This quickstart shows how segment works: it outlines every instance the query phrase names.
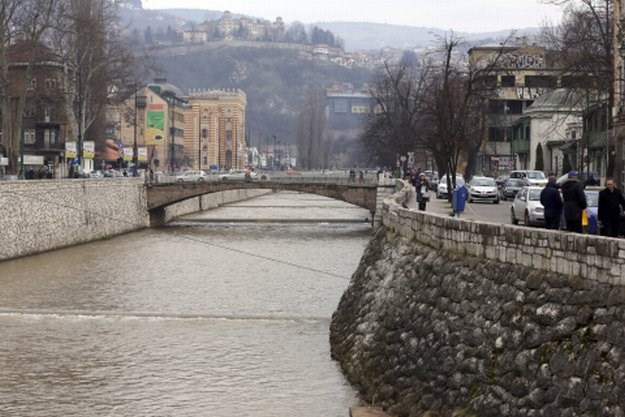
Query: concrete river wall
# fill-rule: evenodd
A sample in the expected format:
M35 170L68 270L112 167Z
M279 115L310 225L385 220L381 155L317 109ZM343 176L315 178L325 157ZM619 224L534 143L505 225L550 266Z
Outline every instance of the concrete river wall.
M383 226L378 227L332 319L330 336L332 354L350 381L358 387L366 400L396 416L566 417L583 416L625 416L625 240L476 222L402 209L407 193L404 189L384 202Z
M145 187L143 179L128 178L108 179L92 179L25 181L0 182L0 261L20 257L109 237L149 227L149 217ZM197 197L171 206L166 209L166 217L169 221L174 217L246 199L269 192L271 190L232 190Z

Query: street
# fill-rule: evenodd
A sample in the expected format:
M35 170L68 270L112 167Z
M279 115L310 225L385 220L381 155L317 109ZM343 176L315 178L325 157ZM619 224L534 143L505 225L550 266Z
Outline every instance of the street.
M510 216L510 212L512 201L502 201L498 204L486 203L466 203L464 212L458 216L463 219L476 220L487 222L498 223L511 224ZM426 205L426 211L442 214L452 214L452 205L445 199L438 199L435 197Z

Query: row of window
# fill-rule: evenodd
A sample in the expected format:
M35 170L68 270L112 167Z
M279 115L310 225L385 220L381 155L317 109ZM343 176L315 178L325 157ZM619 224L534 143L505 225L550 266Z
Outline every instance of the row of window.
M564 76L542 75L527 75L523 77L519 76L517 81L517 76L513 75L492 75L484 77L483 82L484 86L489 88L506 87L510 88L522 86L529 88L590 88L595 85L595 81L593 77L585 76Z
M49 76L45 78L45 84L44 84L46 89L56 89L58 84L57 78ZM37 78L32 78L30 81L29 90L33 90L37 88Z

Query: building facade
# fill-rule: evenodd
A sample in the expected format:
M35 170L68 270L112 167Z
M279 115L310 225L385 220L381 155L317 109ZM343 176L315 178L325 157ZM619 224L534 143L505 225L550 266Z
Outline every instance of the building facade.
M583 127L583 109L578 105L579 99L572 91L565 89L557 89L539 97L525 110L524 114L512 127L511 152L516 158L516 168L521 169L537 169L562 175L567 164L563 160L568 157L570 166L575 166L575 155L570 151L576 149L578 140L582 137Z
M513 128L537 98L558 88L565 88L577 85L577 80L561 76L558 66L556 56L543 47L533 45L511 46L497 46L473 47L469 52L469 59L473 68L480 68L488 70L485 85L493 91L488 100L487 121L488 129L484 138L478 167L481 165L481 171L497 175L519 167L519 160L531 165L531 158L527 159L529 155L518 154L518 149L512 149Z
M247 150L245 134L246 130L246 114L247 98L245 92L239 89L191 89L188 94L188 104L184 117L184 152L188 165L194 169L215 170L243 169L247 164Z
M11 128L20 138L24 159L22 176L49 177L59 177L62 173L65 142L73 138L74 134L70 121L71 107L67 102L72 86L68 70L57 58L53 51L40 44L29 41L19 41L9 47L8 54L9 61L7 87L9 111L8 115ZM10 138L2 132L0 123L0 175L9 170L9 160ZM25 91L21 132L16 132L20 127L18 114L21 97ZM33 52L37 58L30 69L28 63ZM0 114L1 119L6 114Z

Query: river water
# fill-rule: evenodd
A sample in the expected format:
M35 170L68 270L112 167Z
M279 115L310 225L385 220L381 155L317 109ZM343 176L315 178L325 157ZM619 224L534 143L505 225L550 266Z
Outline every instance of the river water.
M365 210L323 197L293 193L277 193L186 217L163 228L145 230L110 239L12 261L0 263L0 415L20 417L85 416L345 417L349 407L360 403L356 392L344 379L337 364L330 359L328 333L331 316L363 252L371 231Z

